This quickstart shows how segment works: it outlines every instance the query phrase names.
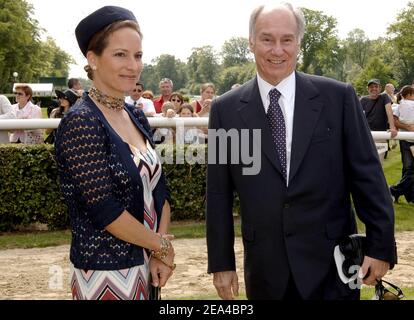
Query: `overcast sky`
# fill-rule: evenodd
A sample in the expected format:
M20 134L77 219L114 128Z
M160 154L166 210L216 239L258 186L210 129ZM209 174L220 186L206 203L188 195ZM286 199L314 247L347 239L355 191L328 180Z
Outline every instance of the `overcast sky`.
M34 5L35 17L39 22L40 26L46 30L46 35L53 37L61 48L70 54L76 61L78 65L72 65L70 71L70 77L87 77L82 67L87 64L78 47L74 33L75 28L79 21L90 13L105 5L115 5L127 8L135 13L144 35L143 45L144 63L150 63L152 59L164 53L172 54L184 62L190 54L192 48L211 44L218 52L226 40L238 36L248 37L248 22L251 11L258 5L265 3L275 3L275 1L263 0L114 0L26 0ZM348 32L355 28L363 29L369 38L373 39L386 34L386 30L390 23L394 22L398 13L408 5L408 0L379 1L375 0L290 0L292 4L314 10L318 10L336 18L338 22L338 33L341 38L345 38Z

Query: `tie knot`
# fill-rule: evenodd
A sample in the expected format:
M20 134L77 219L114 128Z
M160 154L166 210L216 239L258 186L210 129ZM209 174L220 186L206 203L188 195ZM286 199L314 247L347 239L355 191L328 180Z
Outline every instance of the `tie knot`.
M269 94L270 100L273 101L273 100L278 101L280 99L281 95L281 93L275 88L271 90L270 89Z

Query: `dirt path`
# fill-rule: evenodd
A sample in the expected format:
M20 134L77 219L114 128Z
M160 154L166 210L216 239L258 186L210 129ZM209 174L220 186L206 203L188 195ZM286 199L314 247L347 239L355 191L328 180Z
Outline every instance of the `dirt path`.
M68 276L69 272L69 262L68 258L69 246L61 246L41 249L17 249L0 251L0 299L71 299ZM212 276L206 273L206 250L205 239L193 239L189 240L175 240L174 245L176 252L176 258L177 268L173 276L163 290L163 299L176 299L182 297L189 298L193 296L213 296L215 292L212 282ZM414 232L397 233L397 238L399 257L399 264L387 275L387 279L403 287L414 286ZM239 271L239 281L244 292L244 282L242 274L243 268L242 262L243 254L241 240L237 238L236 245L237 264Z

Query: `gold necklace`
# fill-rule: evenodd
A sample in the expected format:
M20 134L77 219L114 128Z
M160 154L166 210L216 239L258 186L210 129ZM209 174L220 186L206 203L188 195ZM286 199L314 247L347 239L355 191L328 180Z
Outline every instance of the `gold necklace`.
M112 110L119 111L123 110L124 109L124 105L125 103L123 98L119 98L110 96L103 93L98 89L95 87L91 87L89 91L89 95L102 105Z

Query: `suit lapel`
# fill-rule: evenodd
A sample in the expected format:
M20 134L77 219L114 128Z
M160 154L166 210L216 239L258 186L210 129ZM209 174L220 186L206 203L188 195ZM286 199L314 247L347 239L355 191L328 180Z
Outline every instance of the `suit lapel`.
M295 104L293 128L292 146L291 155L289 180L291 181L294 177L298 170L311 140L312 135L320 115L323 106L323 102L317 98L319 95L319 91L305 74L300 73L296 73L296 85Z
M255 141L260 147L263 152L278 171L282 174L281 166L277 154L275 145L272 138L265 111L260 94L257 81L257 78L253 78L246 86L244 91L241 96L240 100L242 105L238 110L240 116L246 127L251 130L256 129L261 129L261 141Z

